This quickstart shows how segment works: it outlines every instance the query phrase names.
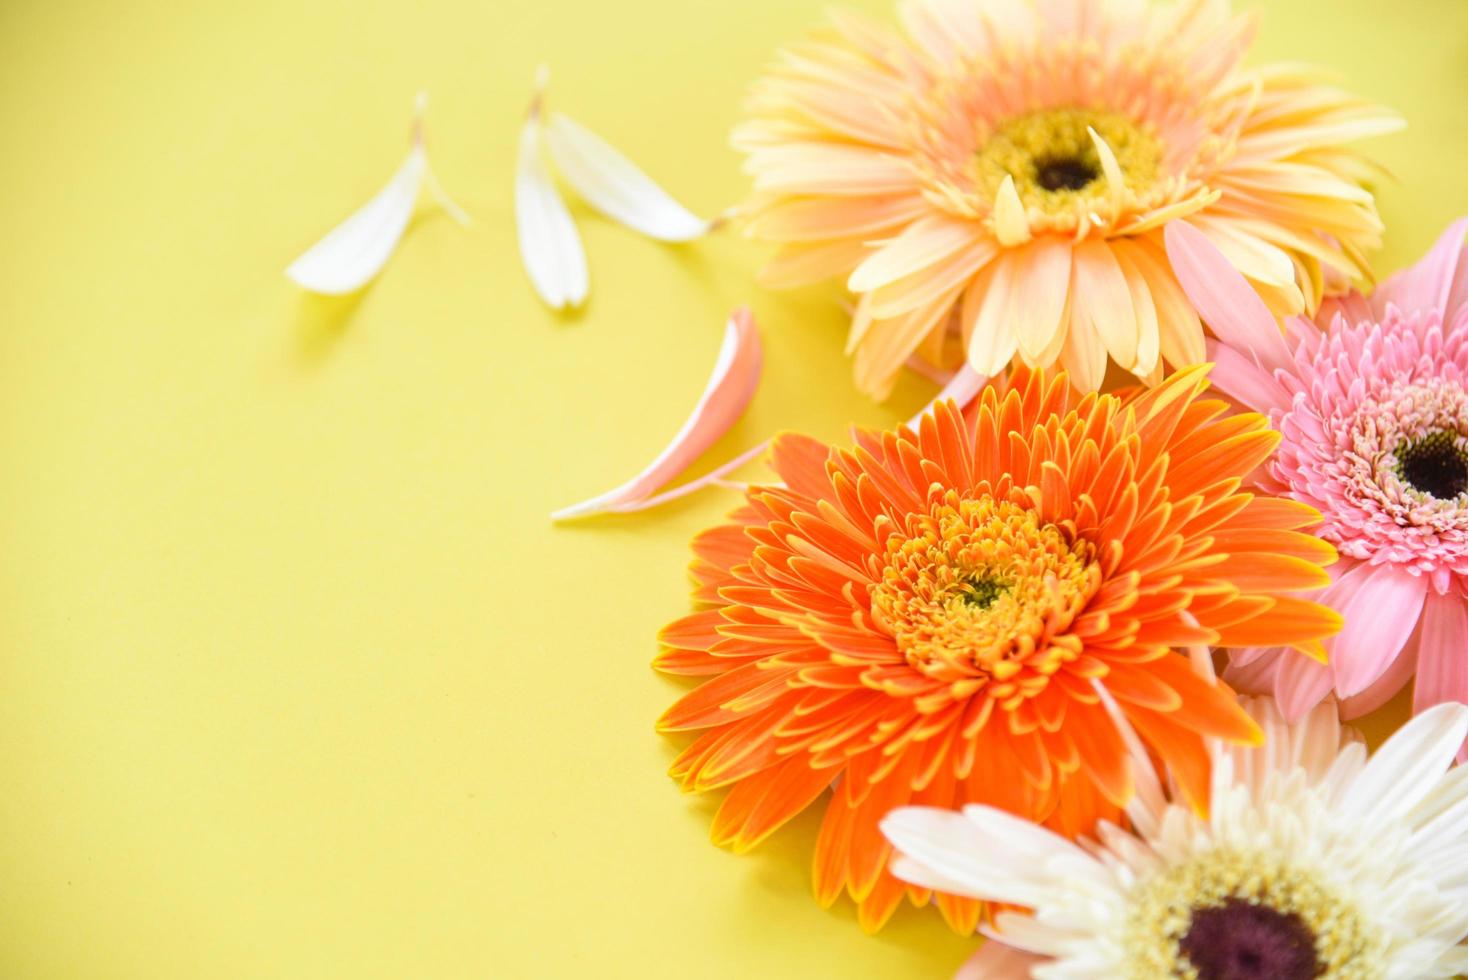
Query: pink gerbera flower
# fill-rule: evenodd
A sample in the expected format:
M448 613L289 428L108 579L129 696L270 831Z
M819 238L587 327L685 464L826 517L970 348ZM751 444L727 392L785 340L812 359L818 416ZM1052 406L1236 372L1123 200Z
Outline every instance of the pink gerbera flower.
M1370 711L1396 694L1416 670L1414 713L1443 701L1468 701L1468 373L1468 260L1463 259L1468 218L1452 224L1424 260L1381 285L1369 299L1355 293L1324 303L1314 321L1294 317L1281 337L1274 318L1248 286L1206 240L1182 226L1169 227L1169 252L1183 256L1182 285L1223 341L1210 345L1215 385L1251 409L1267 414L1284 437L1276 454L1257 476L1262 489L1312 505L1325 516L1317 533L1336 546L1341 556L1319 600L1343 613L1346 628L1327 643L1327 665L1282 648L1234 650L1228 678L1239 687L1273 691L1289 719L1298 719L1332 690L1341 697L1347 718Z

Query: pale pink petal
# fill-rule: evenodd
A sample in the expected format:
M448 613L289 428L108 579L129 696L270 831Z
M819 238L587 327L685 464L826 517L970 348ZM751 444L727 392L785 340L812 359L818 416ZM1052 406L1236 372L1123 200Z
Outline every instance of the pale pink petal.
M1291 362L1290 354L1275 317L1244 277L1223 255L1205 234L1183 220L1167 224L1164 235L1168 259L1181 287L1202 318L1223 342L1252 357L1266 370L1282 369Z
M1287 290L1297 288L1295 267L1288 253L1265 239L1260 233L1266 225L1243 218L1217 219L1209 216L1209 212L1205 211L1188 217L1189 225L1202 233L1228 260L1233 267L1247 278L1263 285Z
M1378 315L1382 315L1389 303L1405 311L1447 310L1457 280L1468 276L1468 268L1461 262L1465 238L1468 234L1468 218L1461 218L1450 225L1430 251L1417 264L1383 282L1372 298L1372 305Z
M742 414L756 390L762 367L762 349L753 315L743 307L731 315L716 365L704 393L686 422L663 452L639 474L619 487L586 501L561 509L551 515L553 520L560 521L605 512L625 512L641 510L721 479L732 466L726 466L659 497L652 494L679 474L724 434Z
M973 956L969 958L955 975L953 980L1027 980L1031 975L1031 967L1046 962L1047 958L1013 948L995 939L986 939Z
M1413 712L1421 712L1436 704L1450 701L1468 703L1468 602L1457 594L1441 595L1428 595L1424 608L1417 660L1417 673L1413 697ZM1460 762L1466 755L1460 751Z
M1346 720L1358 718L1377 710L1393 698L1412 678L1418 663L1419 644L1415 635L1380 676L1359 693L1340 701L1340 717Z
M1327 641L1329 661L1335 676L1337 692L1344 697L1354 696L1382 675L1400 653L1415 628L1422 609L1427 587L1426 578L1411 575L1392 566L1374 566L1365 578L1355 583L1354 592L1346 604L1328 603L1341 611L1346 623L1341 633Z
M1228 650L1228 666L1242 668L1267 659L1272 655L1289 648L1283 647L1253 647L1232 649Z
M1261 368L1250 358L1229 346L1210 340L1206 342L1209 360L1215 365L1209 375L1211 385L1250 409L1267 414L1272 410L1288 408L1290 401L1289 394L1268 371Z
M1279 656L1274 677L1274 695L1281 712L1289 723L1294 724L1307 715L1331 690L1333 677L1331 668L1297 651L1285 649Z

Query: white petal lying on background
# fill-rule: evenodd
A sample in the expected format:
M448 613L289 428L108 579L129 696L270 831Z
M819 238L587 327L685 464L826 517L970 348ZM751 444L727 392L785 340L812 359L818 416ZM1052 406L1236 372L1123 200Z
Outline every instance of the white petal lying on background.
M466 227L472 224L471 216L449 196L439 181L431 166L426 164L425 158L425 167L424 180L430 192L439 206L452 218L461 225Z
M349 293L361 288L379 273L393 253L412 215L423 183L428 180L440 205L462 223L468 224L468 217L441 189L429 166L422 136L422 117L427 98L420 92L415 107L413 144L406 159L384 188L288 267L286 275L304 288L317 293L332 295Z
M586 127L557 112L549 118L544 130L546 143L556 167L587 203L609 217L652 238L669 242L685 242L700 237L717 224L719 220L706 221L689 212L620 152Z
M415 145L400 168L380 192L289 266L286 275L304 288L314 292L332 295L350 293L362 287L380 271L392 254L413 212L426 167L426 158L422 148Z
M541 109L545 76L543 69L537 80L537 91L521 131L515 186L515 209L519 243L523 264L536 291L551 309L571 308L583 303L589 288L585 253L574 223L556 187L544 157L544 126Z
M666 448L637 476L608 492L552 513L552 520L561 521L609 512L629 512L642 510L676 498L722 479L724 475L758 455L764 447L757 447L723 467L664 494L654 496L655 490L672 480L722 436L742 414L756 390L762 367L762 349L756 324L749 310L741 308L730 316L716 365L702 396L685 423Z

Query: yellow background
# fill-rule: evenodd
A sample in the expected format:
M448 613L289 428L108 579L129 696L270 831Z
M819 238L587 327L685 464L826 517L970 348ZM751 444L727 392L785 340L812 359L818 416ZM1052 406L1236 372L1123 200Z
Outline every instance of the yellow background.
M775 47L820 19L824 0L484 0L427 4L299 1L78 3L7 0L0 8L0 654L0 978L72 978L945 977L970 948L926 912L905 911L876 939L861 935L846 904L824 912L808 896L808 861L817 821L808 814L751 856L736 859L706 841L713 801L682 797L663 772L675 750L651 725L681 687L648 669L656 627L686 610L685 541L732 503L720 490L649 515L555 529L545 513L621 481L660 448L701 390L731 306L752 303L766 331L768 369L752 410L711 456L722 458L783 426L838 438L847 422L889 424L918 406L929 388L909 380L886 407L851 392L833 289L774 297L751 285L760 250L729 235L681 249L650 243L578 209L590 260L593 298L582 315L558 319L536 303L517 263L510 202L514 140L536 62L553 65L552 104L610 136L693 208L709 214L735 201L744 185L726 139L744 87ZM1390 234L1384 270L1417 256L1468 200L1468 4L1460 0L1271 0L1259 55L1327 63L1363 94L1406 110L1413 128L1375 147L1401 179L1380 192ZM410 101L420 86L433 94L428 119L433 165L478 221L467 231L432 211L416 222L380 281L351 301L310 300L284 280L284 265L383 184L404 153Z

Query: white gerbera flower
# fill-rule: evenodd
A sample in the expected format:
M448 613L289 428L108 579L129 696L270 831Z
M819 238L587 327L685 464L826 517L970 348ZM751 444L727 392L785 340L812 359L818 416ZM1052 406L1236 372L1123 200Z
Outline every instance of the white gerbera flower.
M1173 799L1140 766L1138 794L1127 812L1131 830L1102 823L1095 839L1072 843L1035 824L986 806L970 806L958 812L916 807L895 810L882 825L899 852L892 871L911 883L964 896L1028 907L1034 914L999 914L984 952L962 976L1046 980L1188 978L1219 980L1418 980L1450 977L1468 968L1468 949L1458 945L1468 934L1468 766L1448 770L1468 731L1468 706L1444 703L1418 716L1390 738L1370 760L1358 736L1338 724L1335 704L1321 704L1296 726L1287 726L1271 699L1244 702L1268 737L1262 748L1213 747L1211 811L1206 816Z

